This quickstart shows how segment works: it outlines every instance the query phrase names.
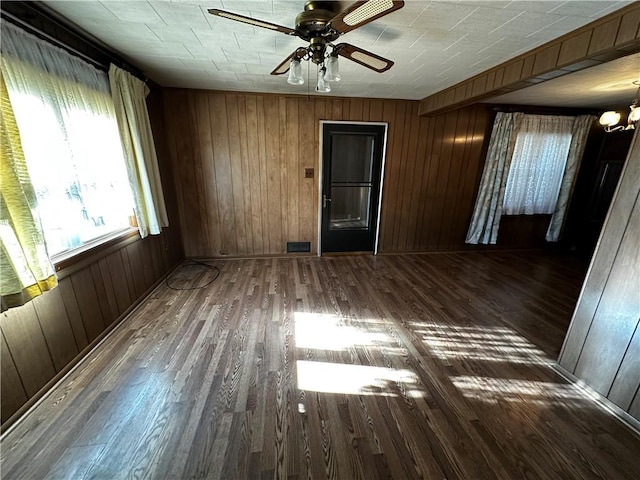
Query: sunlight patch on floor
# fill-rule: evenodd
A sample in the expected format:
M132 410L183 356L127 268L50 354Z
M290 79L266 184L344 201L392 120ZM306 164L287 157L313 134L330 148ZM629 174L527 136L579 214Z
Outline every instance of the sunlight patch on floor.
M420 335L427 348L438 358L442 360L468 360L551 366L553 362L545 353L518 333L506 327L472 326L464 326L446 325L429 322L413 322L411 326L416 334Z
M400 390L413 397L419 396L418 384L419 380L416 374L409 370L359 365L306 361L297 361L298 389L317 392L364 395L397 396Z
M295 312L295 340L297 348L303 348L342 351L355 346L381 346L389 341L389 336L381 332L370 332L347 324L344 318L331 314L323 314L303 312Z
M518 402L543 406L574 404L578 402L584 402L588 401L578 388L570 384L501 378L495 378L475 376L452 376L451 380L455 387L467 398L481 401L487 403L496 404L503 401L510 402Z

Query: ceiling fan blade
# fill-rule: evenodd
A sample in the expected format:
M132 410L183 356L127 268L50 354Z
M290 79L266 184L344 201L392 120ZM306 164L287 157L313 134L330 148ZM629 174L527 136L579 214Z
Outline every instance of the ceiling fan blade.
M282 61L271 73L271 75L280 75L285 74L289 71L290 67L290 63L291 59L295 57L302 58L307 51L302 48L298 48L291 54Z
M340 13L329 22L331 27L340 33L345 33L377 19L403 7L405 2L403 1L381 0L366 0L356 2Z
M208 13L219 17L237 21L243 23L284 33L290 35L297 35L296 31L287 27L256 19L249 17L226 11L217 9L208 9Z
M390 69L394 64L394 62L385 58L350 44L342 43L337 45L336 44L334 51L344 57L379 73L382 73Z

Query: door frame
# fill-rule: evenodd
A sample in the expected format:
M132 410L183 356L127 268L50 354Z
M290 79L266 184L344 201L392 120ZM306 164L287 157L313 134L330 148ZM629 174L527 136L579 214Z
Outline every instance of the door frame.
M317 217L318 215L317 236L317 256L322 256L322 208L323 166L323 128L325 124L371 125L380 126L384 127L381 169L377 212L377 222L374 243L374 255L378 254L379 241L381 218L381 212L386 159L387 145L389 125L388 122L343 121L325 120L320 120L319 127L319 153L318 182Z

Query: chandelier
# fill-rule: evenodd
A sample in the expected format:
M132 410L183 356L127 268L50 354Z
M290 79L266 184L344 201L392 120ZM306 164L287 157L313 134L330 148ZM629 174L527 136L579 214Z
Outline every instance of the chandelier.
M639 86L635 96L630 106L630 111L627 117L627 125L618 125L621 118L621 113L614 111L607 111L602 114L599 119L599 122L607 133L624 130L630 130L635 129L636 124L640 119L640 81L634 81L633 84Z

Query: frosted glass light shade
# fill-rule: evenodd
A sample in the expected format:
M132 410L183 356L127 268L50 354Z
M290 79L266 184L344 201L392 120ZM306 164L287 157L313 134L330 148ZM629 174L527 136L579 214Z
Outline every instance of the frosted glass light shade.
M326 79L326 70L324 67L318 70L318 78L317 85L315 90L318 92L322 92L327 93L331 91L331 88L329 83Z
M291 61L287 83L294 85L300 85L304 84L304 79L302 75L302 71L301 64L300 60L296 59L292 59Z
M640 107L638 107L633 105L629 107L631 110L628 116L628 121L631 122L636 122L640 120Z
M339 69L338 56L329 56L326 62L326 69L325 80L330 81L337 81L341 80L341 77Z
M612 111L607 111L602 114L599 120L599 123L604 126L608 126L610 127L616 125L620 120L620 113Z

